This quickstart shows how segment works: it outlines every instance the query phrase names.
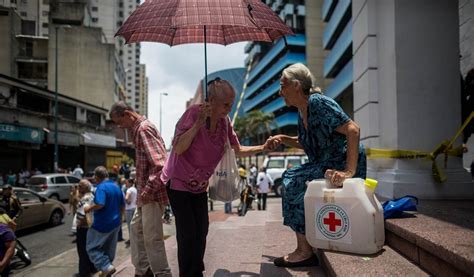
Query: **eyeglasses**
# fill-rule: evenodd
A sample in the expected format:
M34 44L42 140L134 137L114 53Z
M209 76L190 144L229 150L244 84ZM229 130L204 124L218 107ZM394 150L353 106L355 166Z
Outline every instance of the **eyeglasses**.
M216 78L212 80L207 82L207 86L210 86L212 83L221 81L222 79L220 77L216 77Z

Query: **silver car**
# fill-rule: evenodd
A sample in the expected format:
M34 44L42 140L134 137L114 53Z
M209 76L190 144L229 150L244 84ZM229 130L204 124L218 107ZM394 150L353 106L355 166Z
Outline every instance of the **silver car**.
M70 174L51 173L53 174L47 174L35 175L30 178L27 183L26 187L44 197L51 198L62 201L63 200L68 200L71 187L78 185L80 179Z

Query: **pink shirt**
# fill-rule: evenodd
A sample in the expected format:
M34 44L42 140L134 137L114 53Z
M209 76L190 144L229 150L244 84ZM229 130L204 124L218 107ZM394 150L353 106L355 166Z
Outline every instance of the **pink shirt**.
M205 124L197 133L188 149L179 156L172 149L169 157L162 171L161 179L165 184L171 179L171 188L175 190L184 191L195 193L201 193L206 191L208 186L208 180L213 173L217 165L222 158L224 153L224 147L228 137L231 145L239 145L238 139L228 117L219 119L215 133L211 134ZM185 112L176 125L175 134L173 141L173 147L178 139L177 138L191 128L198 117L199 109L199 105L193 105Z

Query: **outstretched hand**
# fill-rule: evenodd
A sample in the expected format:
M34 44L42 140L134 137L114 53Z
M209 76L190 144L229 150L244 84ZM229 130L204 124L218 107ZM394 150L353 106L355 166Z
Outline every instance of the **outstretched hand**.
M266 141L264 145L264 150L267 151L273 151L282 143L281 139L277 136L270 136Z
M338 187L342 187L345 180L345 179L352 178L354 174L349 170L342 171L330 169L327 169L325 173L325 178L330 181L331 184Z

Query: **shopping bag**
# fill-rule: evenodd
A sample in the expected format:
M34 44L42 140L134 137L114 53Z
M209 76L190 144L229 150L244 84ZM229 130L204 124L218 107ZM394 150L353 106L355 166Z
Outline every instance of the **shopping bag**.
M402 217L404 211L417 211L416 205L418 204L418 198L414 196L408 195L405 196L397 199L389 200L382 204L382 206L384 210L384 219Z
M224 155L214 171L214 174L210 177L209 182L209 198L213 200L225 202L230 202L239 198L240 197L239 188L239 177L235 154L232 148L228 139L227 140Z

